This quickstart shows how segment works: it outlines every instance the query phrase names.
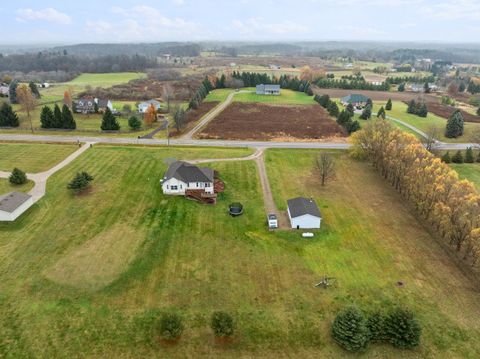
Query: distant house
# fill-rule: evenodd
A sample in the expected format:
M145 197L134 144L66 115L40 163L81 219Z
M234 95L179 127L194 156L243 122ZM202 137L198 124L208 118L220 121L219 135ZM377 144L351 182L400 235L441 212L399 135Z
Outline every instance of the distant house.
M425 88L425 84L423 83L414 83L407 85L407 91L418 92L424 92ZM433 83L429 83L428 85L430 89L430 91L434 91L432 92L438 91L438 86Z
M293 199L288 200L288 215L290 219L291 225L292 228L301 229L309 229L320 228L322 219L321 214L314 200L301 197L298 197Z
M0 97L8 97L9 95L9 86L4 84L0 84Z
M0 197L0 221L6 221L11 222L16 220L16 219L33 205L33 200L32 196L24 193L16 192L12 192L7 194Z
M146 113L147 109L152 105L154 106L157 111L161 109L161 103L158 101L153 99L140 103L138 106L138 112L141 113Z
M358 108L365 107L367 102L369 98L361 94L351 94L342 98L341 99L341 103L345 106L349 106L347 105L352 104L353 106Z
M261 84L256 86L256 94L259 95L280 95L280 90L281 92L280 85L266 84L268 85Z
M97 106L99 112L104 112L108 107L112 111L114 110L111 100L97 99L99 98L86 97L79 100L75 102L75 111L78 113L82 113L86 114L95 112L95 107Z

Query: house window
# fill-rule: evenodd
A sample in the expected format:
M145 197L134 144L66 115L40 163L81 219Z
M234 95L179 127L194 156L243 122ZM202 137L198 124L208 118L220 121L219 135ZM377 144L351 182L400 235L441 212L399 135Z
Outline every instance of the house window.
M197 189L199 187L199 183L197 181L196 185Z
M171 190L178 190L178 186L174 185L172 185L171 188ZM167 187L168 189L168 186Z

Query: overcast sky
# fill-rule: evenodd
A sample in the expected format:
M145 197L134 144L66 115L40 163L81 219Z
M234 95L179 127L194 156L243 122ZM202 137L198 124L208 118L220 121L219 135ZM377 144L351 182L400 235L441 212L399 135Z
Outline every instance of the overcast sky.
M76 1L54 0L18 0L0 2L0 8L2 33L0 43L18 44L41 43L128 42L140 42L214 40L371 40L462 42L480 42L480 0L280 0L134 0L84 0Z

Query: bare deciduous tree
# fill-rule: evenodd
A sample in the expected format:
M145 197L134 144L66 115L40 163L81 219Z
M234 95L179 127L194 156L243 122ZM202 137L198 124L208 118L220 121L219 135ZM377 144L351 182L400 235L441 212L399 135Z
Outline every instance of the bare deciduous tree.
M163 87L163 98L167 104L167 111L170 111L170 103L171 101L174 97L174 93L173 89L171 85L167 83Z
M16 92L17 98L22 108L22 110L26 112L31 126L32 133L34 132L33 127L31 116L31 112L35 109L36 105L36 101L35 97L32 93L28 85L22 84L17 87Z
M432 152L434 144L435 144L436 140L438 137L440 132L437 126L430 126L427 130L425 134L428 136L422 140L425 148L430 152Z
M317 165L320 173L321 181L322 186L324 186L326 182L327 181L334 178L335 174L335 165L333 160L330 154L326 153L322 153L318 156L317 161Z

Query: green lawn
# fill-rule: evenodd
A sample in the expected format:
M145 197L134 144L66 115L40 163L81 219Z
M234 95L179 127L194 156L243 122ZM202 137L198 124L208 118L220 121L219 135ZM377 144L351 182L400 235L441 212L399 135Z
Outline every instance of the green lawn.
M23 185L14 185L10 184L9 180L1 178L0 181L0 196L7 193L14 192L27 192L33 187L34 183L30 181Z
M317 103L313 100L313 96L309 96L304 93L286 89L282 89L280 96L258 95L254 92L256 88L245 88L241 91L254 91L247 93L237 93L234 97L233 101L238 102L261 103L277 104L296 105L308 105ZM219 89L213 91L207 96L206 101L224 101L230 92L235 91L231 89Z
M347 355L330 339L329 328L335 312L347 304L357 303L367 308L404 303L416 311L425 329L422 348L412 351L396 351L387 346L373 346L363 357L443 358L479 356L480 350L478 312L478 295L407 209L389 186L366 163L354 162L345 155L337 157L337 180L322 189L314 172L315 151L267 150L267 166L277 204L284 209L286 199L296 195L312 196L317 199L324 217L324 226L313 240L301 239L298 232L270 232L266 229L262 195L254 161L210 164L225 182L226 192L220 195L217 206L206 206L178 197L163 196L159 181L167 167L166 160L247 156L252 152L246 149L105 147L94 147L49 179L47 195L14 224L0 224L0 332L2 336L1 357L176 357L273 357L338 358ZM162 346L152 335L152 319L165 309L175 310L183 316L186 329L177 346ZM214 309L233 312L237 322L237 335L228 347L215 345L208 327L210 314ZM65 188L74 173L85 169L95 177L91 193L73 197ZM313 286L325 274L335 276L339 283L326 291ZM243 217L231 218L227 213L227 205L234 201L243 202L245 210ZM402 289L394 285L399 279L406 283Z
M457 171L461 179L466 179L474 183L478 190L480 191L480 163L476 163L472 164L471 163L457 164L451 163L450 166ZM455 154L455 151L450 151L451 156ZM465 154L463 151L463 155Z
M72 153L78 149L78 146L73 144L41 144L19 143L0 143L0 171L12 171L15 166L26 172L31 173L43 172L49 169L67 157Z

